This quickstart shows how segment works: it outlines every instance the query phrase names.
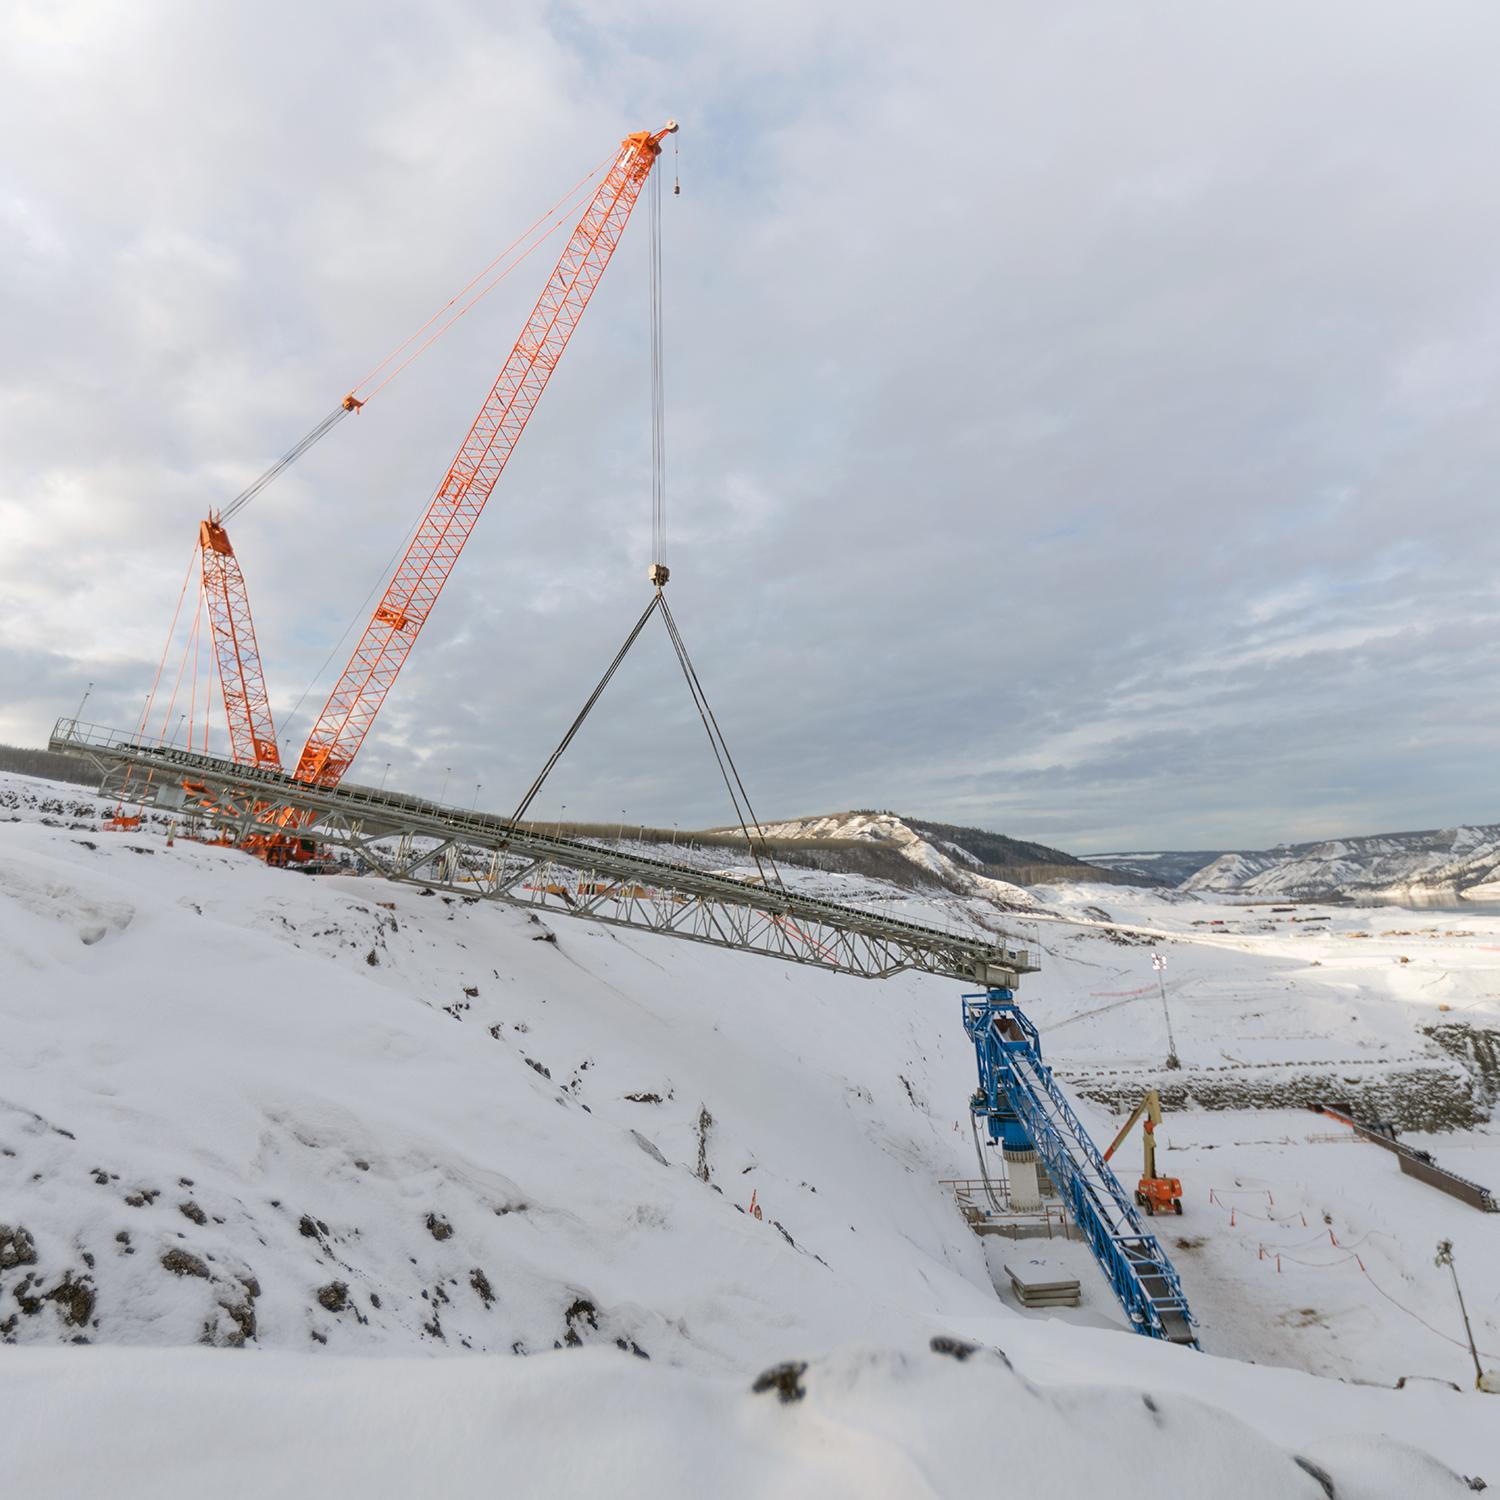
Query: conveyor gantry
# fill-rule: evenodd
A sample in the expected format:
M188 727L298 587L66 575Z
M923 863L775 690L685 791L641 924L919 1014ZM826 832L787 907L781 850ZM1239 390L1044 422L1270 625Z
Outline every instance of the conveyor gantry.
M963 1023L978 1053L979 1086L969 1103L973 1115L1014 1160L1029 1160L1033 1152L1048 1174L1137 1332L1165 1341L1196 1346L1193 1321L1178 1275L1160 1242L1143 1228L1132 1202L1071 1107L1042 1057L1037 1029L1019 1009L1009 986L964 997Z
M352 851L388 879L765 955L872 979L910 970L989 985L1009 983L1039 967L1031 950L1003 937L998 942L905 921L833 902L545 832L539 826L350 783L319 788L276 770L252 767L68 719L57 721L48 747L89 761L99 770L103 792L201 818L239 842L252 834L296 832Z

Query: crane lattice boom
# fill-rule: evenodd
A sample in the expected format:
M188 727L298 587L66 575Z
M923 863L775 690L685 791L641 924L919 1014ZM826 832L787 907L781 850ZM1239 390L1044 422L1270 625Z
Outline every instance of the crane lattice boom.
M660 150L660 140L676 126L670 123L663 131L630 134L572 234L530 317L421 522L409 547L310 734L294 773L298 779L320 785L336 785L352 762L466 543L615 249Z

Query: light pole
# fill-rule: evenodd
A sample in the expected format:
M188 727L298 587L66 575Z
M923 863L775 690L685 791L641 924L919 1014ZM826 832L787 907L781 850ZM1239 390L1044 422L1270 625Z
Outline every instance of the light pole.
M385 786L389 771L391 768L391 762L387 761L385 764L380 784L378 789L383 791Z
M482 787L482 783L476 782L473 800L471 804L471 812L477 810L477 803Z
M1485 1376L1476 1348L1470 1322L1457 1276L1451 1239L1444 1239L1438 1243L1434 1264L1439 1267L1446 1266L1450 1270L1476 1375L1476 1389L1485 1389Z
M444 767L444 778L439 798L439 802L444 801L451 772L451 767Z
M1169 1049L1166 1065L1167 1070L1180 1070L1181 1064L1176 1051L1164 984L1165 955L1153 950L1152 963L1158 978L1160 994L1166 1026Z
M623 829L625 817L625 809L620 809L620 822L617 834L617 843L623 842Z
M94 685L93 681L89 681L81 699L77 712L74 720L81 721L85 705Z

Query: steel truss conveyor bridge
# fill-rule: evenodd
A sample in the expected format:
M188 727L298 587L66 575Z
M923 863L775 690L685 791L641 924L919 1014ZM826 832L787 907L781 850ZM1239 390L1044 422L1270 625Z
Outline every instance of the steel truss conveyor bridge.
M386 879L769 956L870 979L912 970L985 986L984 994L964 997L964 1024L978 1054L980 1085L970 1109L1008 1154L1034 1152L1049 1174L1138 1333L1192 1345L1192 1322L1176 1272L1155 1237L1145 1232L1127 1196L1042 1061L1036 1029L1015 1005L1014 986L1040 966L1030 948L904 921L771 886L547 833L545 827L355 784L315 786L273 768L249 766L63 718L55 725L48 747L90 762L100 774L101 791L201 822L239 845L260 835L305 838L350 850Z
M1028 948L901 920L782 889L548 833L543 826L347 783L329 787L299 781L277 769L251 767L63 718L54 726L49 748L88 760L100 773L102 791L205 822L239 844L258 834L306 837L349 850L390 880L736 949L872 979L912 970L986 985L1007 982L1038 968Z
M991 1140L1000 1144L1006 1156L1021 1163L1032 1156L1043 1165L1138 1333L1175 1343L1197 1346L1192 1319L1178 1275L1157 1238L1145 1230L1129 1197L1082 1125L1042 1057L1037 1028L1018 1008L1011 987L999 986L963 999L964 1028L976 1047L980 1084L969 1105L976 1123L983 1120Z

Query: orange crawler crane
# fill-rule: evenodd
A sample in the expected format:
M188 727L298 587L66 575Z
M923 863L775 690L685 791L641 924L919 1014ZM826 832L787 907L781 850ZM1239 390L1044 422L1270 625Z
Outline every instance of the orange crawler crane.
M1150 1089L1102 1156L1107 1163L1143 1115L1143 1172L1135 1193L1135 1201L1149 1215L1164 1212L1182 1213L1182 1185L1178 1178L1157 1176L1155 1131L1162 1121L1158 1090Z
M673 121L661 130L627 135L582 214L507 360L420 522L412 540L311 731L293 772L296 779L322 786L335 786L348 770L453 569L612 256L660 152L663 138L678 128ZM279 770L281 763L243 576L220 516L214 515L200 525L202 577L235 762ZM300 449L362 403L352 392Z

